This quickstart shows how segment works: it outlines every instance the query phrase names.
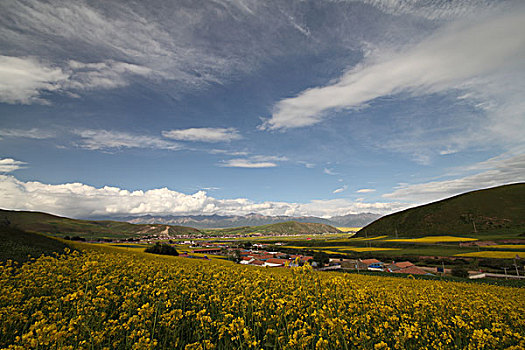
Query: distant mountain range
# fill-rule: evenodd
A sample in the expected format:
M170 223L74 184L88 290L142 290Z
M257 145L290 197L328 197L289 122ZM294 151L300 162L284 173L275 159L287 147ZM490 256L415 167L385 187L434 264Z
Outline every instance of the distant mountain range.
M342 216L336 216L326 219L318 217L310 216L292 217L294 216L268 216L257 214L250 214L242 216L201 215L187 216L154 216L150 215L140 216L130 216L110 219L113 220L123 221L135 224L150 224L179 225L193 227L198 229L217 228L228 228L244 226L256 226L293 221L304 223L316 223L340 227L363 227L382 216L378 214L368 213L363 213L359 214L350 214ZM108 219L106 218L95 218L98 219Z

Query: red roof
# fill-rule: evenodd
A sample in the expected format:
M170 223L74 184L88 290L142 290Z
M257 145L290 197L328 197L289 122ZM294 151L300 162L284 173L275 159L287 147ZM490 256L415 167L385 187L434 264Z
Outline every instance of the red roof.
M412 266L398 270L392 272L395 273L400 273L416 275L423 275L427 274L427 272L415 266Z
M255 260L250 263L252 265L257 265L261 266L264 265L264 261L259 260Z
M250 256L254 256L252 257L263 260L264 258L264 260L273 258L274 256L270 254L254 254Z
M414 264L408 261L403 261L405 262L400 262L393 264L400 268L405 268L409 267L414 266Z
M376 264L380 263L382 262L376 259L364 259L366 260L361 260L361 262L367 265Z
M242 257L242 260L247 261L249 261L253 259L254 258L248 257Z
M290 261L286 259L271 258L266 261L267 263L280 264L284 264Z
M305 256L301 257L301 260L304 261L308 261L313 259L313 257L311 256Z

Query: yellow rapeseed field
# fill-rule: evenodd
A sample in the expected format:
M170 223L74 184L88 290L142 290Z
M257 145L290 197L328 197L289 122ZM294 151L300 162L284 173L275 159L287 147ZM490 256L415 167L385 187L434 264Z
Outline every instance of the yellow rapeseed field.
M358 237L360 238L353 238L356 240L362 240L366 241L371 240L381 240L388 237L387 235L381 235L383 236L379 236L367 238Z
M342 232L352 232L350 231L354 232L358 231L362 228L360 227L335 227Z
M387 242L400 242L421 243L427 243L450 242L460 242L473 241L477 241L478 239L466 237L448 236L427 236L425 237L409 239L394 239L384 240Z
M474 284L315 272L309 267L290 269L269 269L236 265L229 262L196 260L174 257L159 257L118 248L90 248L53 257L43 257L20 266L9 263L0 266L0 348L17 349L354 349L525 349L525 289Z
M467 253L457 254L454 256L471 257L490 258L494 258L511 259L516 257L517 254L520 258L525 258L525 251L480 251L478 252L473 252Z

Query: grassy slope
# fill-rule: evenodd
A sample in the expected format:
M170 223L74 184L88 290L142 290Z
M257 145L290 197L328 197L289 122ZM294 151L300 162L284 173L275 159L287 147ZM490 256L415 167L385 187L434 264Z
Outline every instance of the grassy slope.
M361 229L355 236L359 237L385 235L394 236L397 228L398 237L418 237L430 235L451 235L484 236L499 234L505 234L509 236L517 236L525 232L525 182L520 184L506 185L484 190L475 191L449 198L441 201L409 209L383 217Z
M63 236L67 235L84 237L88 239L95 238L119 238L138 237L146 235L158 234L166 230L167 225L139 225L122 222L112 221L98 221L78 220L66 218L38 212L16 211L0 210L0 222L8 223L12 226L25 231L40 232L57 236ZM186 234L199 233L200 231L193 228L181 226L169 226L169 234Z
M23 262L29 260L28 254L29 255L36 258L43 254L49 255L55 252L60 253L64 251L68 246L60 241L40 234L26 232L18 229L6 226L0 225L0 261L5 261L9 259L14 261Z
M279 235L286 234L308 234L331 233L342 233L338 229L330 225L314 223L304 223L293 221L288 221L290 222L279 223L257 226L250 226L224 229L209 231L212 233L217 235L228 234L251 234L255 233L268 234L275 234Z

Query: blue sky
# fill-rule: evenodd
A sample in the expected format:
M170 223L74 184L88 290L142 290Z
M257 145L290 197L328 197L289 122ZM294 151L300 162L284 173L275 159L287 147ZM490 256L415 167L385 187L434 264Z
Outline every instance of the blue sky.
M246 0L121 2L117 1L4 1L0 5L0 208L38 210L75 217L130 215L245 214L332 216L363 212L387 213L480 188L525 181L525 7L521 1L304 1L252 1Z

